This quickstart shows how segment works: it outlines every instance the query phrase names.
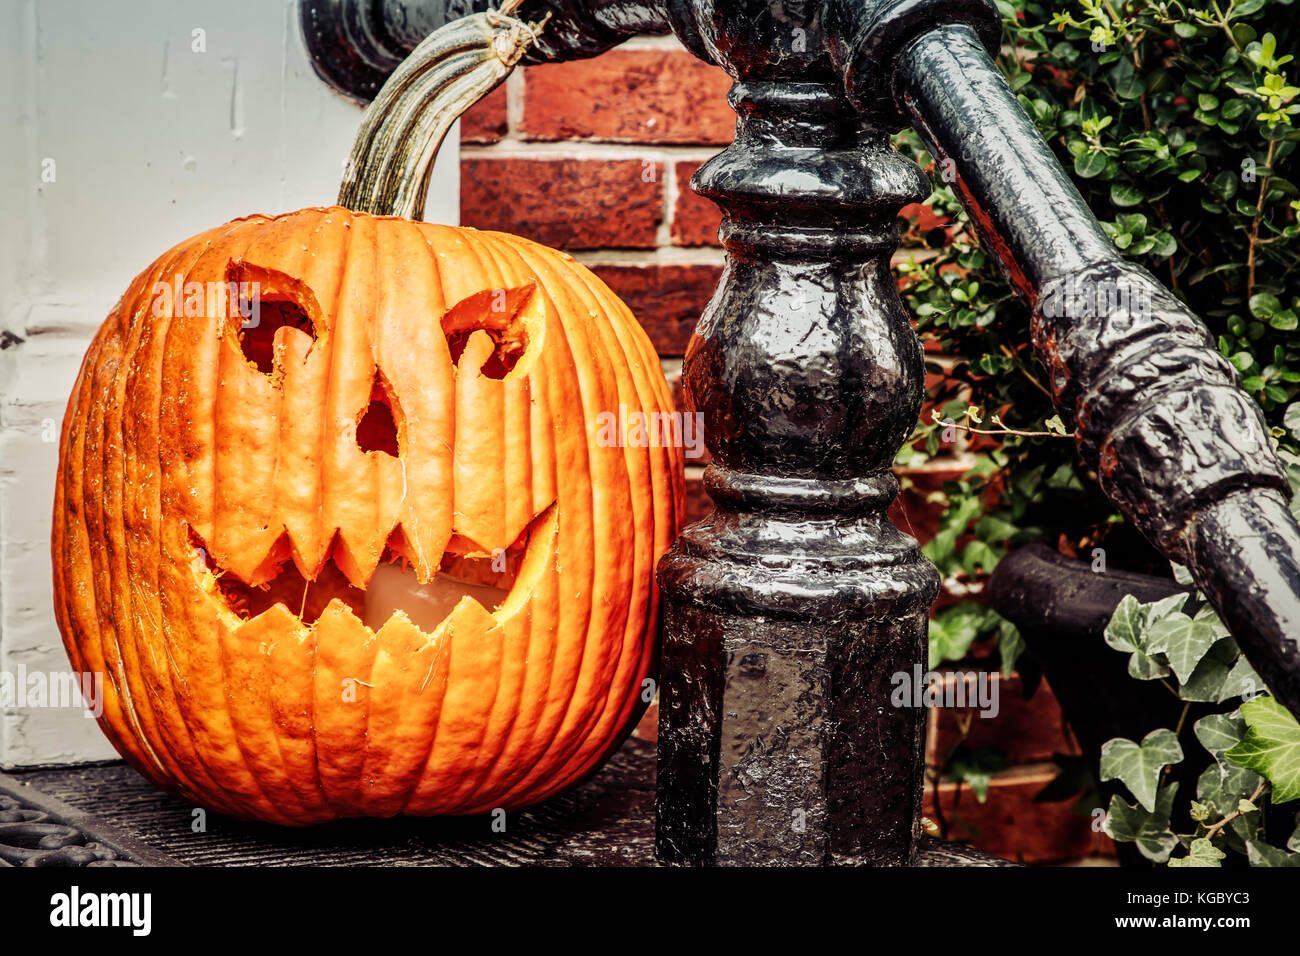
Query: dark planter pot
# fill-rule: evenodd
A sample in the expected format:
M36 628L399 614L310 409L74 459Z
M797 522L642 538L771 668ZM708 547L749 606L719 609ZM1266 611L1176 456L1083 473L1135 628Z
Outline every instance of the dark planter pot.
M1156 601L1176 593L1192 591L1167 578L1116 570L1094 572L1090 563L1066 557L1041 541L1010 553L1000 562L990 582L991 603L997 612L1017 626L1033 659L1047 679L1074 734L1098 779L1101 745L1117 736L1140 741L1152 729L1175 726L1183 705L1158 682L1135 680L1127 674L1127 656L1106 645L1103 634L1112 614L1125 595L1132 594L1142 603ZM1180 796L1195 791L1196 779L1209 761L1193 759L1189 758L1173 768L1170 778L1179 781L1180 805L1185 803ZM1118 844L1120 859L1126 865L1147 865L1133 844ZM1221 707L1194 703L1188 715L1187 724ZM1100 784L1105 805L1120 788L1115 781Z

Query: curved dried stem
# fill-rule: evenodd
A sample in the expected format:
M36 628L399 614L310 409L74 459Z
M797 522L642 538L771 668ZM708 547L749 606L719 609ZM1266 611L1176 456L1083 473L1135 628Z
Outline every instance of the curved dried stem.
M366 111L352 149L339 192L338 203L354 211L414 219L421 215L425 204L429 173L442 141L454 122L468 109L507 78L551 16L531 25L510 16L523 0L506 0L500 9L458 19L427 36L395 70Z

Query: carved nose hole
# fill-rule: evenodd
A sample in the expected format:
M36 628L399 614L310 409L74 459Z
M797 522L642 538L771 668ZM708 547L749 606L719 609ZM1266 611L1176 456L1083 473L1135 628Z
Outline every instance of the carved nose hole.
M367 409L357 424L356 433L357 444L363 452L378 451L394 457L399 457L398 425L394 413L396 399L380 375L376 372Z
M313 323L304 310L297 302L290 300L265 300L249 303L241 300L241 314L250 315L240 333L240 347L245 358L264 374L272 374L274 367L274 339L279 329L286 326L302 332L315 340L316 336Z

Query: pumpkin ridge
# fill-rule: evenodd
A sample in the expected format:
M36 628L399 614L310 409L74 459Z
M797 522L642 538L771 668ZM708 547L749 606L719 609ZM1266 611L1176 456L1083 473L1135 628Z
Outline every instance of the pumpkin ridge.
M223 526L224 494L230 474L223 476L222 427L221 402L225 377L248 372L248 364L240 345L238 324L228 316L215 316L215 329L196 325L193 331L204 340L215 330L212 373L210 431L212 499L210 503L210 530L203 539L208 554L228 555L230 550L218 540L217 530ZM195 718L206 740L209 724L217 714L224 715L228 738L233 738L245 776L253 785L259 796L253 797L242 792L230 796L235 799L235 812L242 816L255 818L268 813L277 818L282 816L263 787L262 779L244 747L242 735L236 732L231 706L237 699L230 689L222 617L209 615L210 627L204 628L211 646L205 654L216 659L201 667L205 674L220 668L221 686L225 691L209 704L194 701L186 694L181 713ZM219 273L224 277L231 261L250 263L250 251L269 241L290 216L277 216L254 223L243 223L228 236L228 244L217 253L226 259ZM201 766L207 766L212 752L211 747L195 743L195 757ZM274 477L278 467L278 439L273 442L276 458L270 469L269 496L274 499ZM279 533L272 537L266 553L258 561L263 564L278 545ZM250 798L265 806L262 815L245 805ZM190 643L191 649L203 651L204 640ZM279 403L279 390L270 387L271 399ZM193 735L193 728L187 716L186 723ZM203 687L204 681L197 681L194 686Z
M139 429L142 421L151 421L155 430L153 465L156 485L147 497L147 506L153 514L149 524L157 546L138 557L152 567L143 573L153 582L156 621L150 636L131 628L133 641L147 640L152 648L161 643L167 665L160 665L155 658L154 674L161 717L158 727L163 746L158 749L160 768L177 781L178 788L193 792L219 786L199 757L193 733L179 707L179 694L175 680L178 667L172 649L164 606L164 582L166 538L162 533L162 507L165 470L161 437L163 388L173 309L164 310L162 315L153 315L153 309L146 305L147 317L134 315L131 323L149 327L152 350L150 362L157 386L144 414L127 415L132 425L132 447L139 448ZM132 408L152 391L141 386L134 378L127 393ZM180 254L160 266L154 278L159 282L183 261ZM212 238L182 272L188 276L214 243ZM224 238L230 231L228 226L209 233ZM198 760L198 767L190 768L191 760ZM138 353L133 355L133 364L141 359ZM128 557L135 551L128 547Z
M190 738L194 763L215 779L217 788L225 794L229 810L245 817L276 813L276 808L243 747L231 709L234 695L230 693L219 622L210 616L196 628L198 639L187 641L182 693L176 693L179 713ZM211 438L214 450L218 446L221 418L216 412L222 393L221 378L232 362L245 363L236 340L232 356L228 350L231 319L227 316L203 316L191 322L179 322L189 335L209 343L214 352L215 383L212 392ZM210 258L217 264L212 274L222 280L230 258L229 245L242 243L244 251L275 227L276 219L244 223L218 238L226 240L217 248L211 240L185 271L185 280L195 276L200 263ZM220 455L213 455L213 491L219 495L222 487L219 471ZM214 497L211 514L214 528L220 526L220 498ZM221 676L217 694L208 689L209 674ZM170 642L167 638L168 658L175 661ZM194 680L196 667L201 677Z
M634 531L633 551L636 561L631 579L636 583L636 592L629 597L621 640L619 661L608 684L606 707L587 738L597 742L632 721L646 706L640 705L641 683L647 677L658 641L638 641L640 634L653 633L657 623L656 586L653 577L663 516L657 513L664 496L658 485L666 461L680 452L672 447L646 447L639 449L630 446L624 449L629 482L637 485L630 497L629 507ZM564 259L555 268L565 274L570 286L584 290L591 306L603 312L610 321L594 325L617 370L618 404L643 409L655 406L650 372L637 362L636 335L645 335L638 325L635 329L628 327L619 311L623 304L587 279L587 271ZM592 762L589 758L556 784L556 791L589 773ZM647 509L638 515L636 508L639 502ZM648 568L641 560L648 559Z
M140 534L126 534L127 520L135 521L137 455L126 455L121 449L138 447L140 416L126 412L144 390L139 385L142 340L152 338L159 319L166 321L174 309L163 310L163 316L153 315L154 289L174 279L183 287L221 229L206 232L188 243L177 244L170 253L155 263L155 271L147 271L135 301L140 302L146 285L150 294L129 317L118 378L113 385L120 417L116 428L105 418L103 428L116 431L121 444L112 462L105 461L105 471L120 477L123 492L117 506L122 519L121 539L127 542L121 557L126 569L126 586L120 589L126 608L126 633L118 636L118 645L121 651L132 653L134 664L125 659L122 678L127 699L140 719L140 733L146 733L153 773L177 780L179 787L197 787L204 776L212 778L206 767L198 776L186 772L175 750L177 744L193 743L191 731L184 719L174 721L164 693L170 690L173 703L177 699L170 671L164 674L157 656L158 628L144 628L142 618L131 609L142 602L136 591L141 579L148 576L140 566L142 559L148 565L149 556L135 553ZM145 505L157 512L158 507L150 496ZM155 696L163 706L155 709Z
M132 621L131 640L138 646L141 640L161 641L167 672L156 676L164 718L159 725L161 744L156 750L158 765L141 769L144 774L165 784L171 779L170 789L184 793L219 792L227 799L226 790L219 785L200 754L200 749L183 704L184 698L175 681L180 675L183 686L187 681L179 672L169 637L165 604L166 591L164 586L166 535L159 535L156 552L142 557L155 560L153 578L158 600L158 610L161 628L150 635L138 633ZM162 382L166 379L174 307L164 310L163 315L155 316L148 300L128 292L128 298L138 306L130 321L143 325L157 319L162 322L162 334L157 338L159 388L157 405L151 405L160 434L164 427ZM174 247L140 276L139 281L153 290L174 280L178 266L200 240L213 244L215 236L229 235L233 227L227 224ZM163 458L164 448L161 436L156 445L156 463L159 493L157 503L150 496L150 504L161 516L164 487L167 483L167 468ZM134 401L143 390L134 384L129 393ZM192 271L192 263L181 272L182 278ZM202 251L194 258L195 263L203 256Z
M501 258L494 244L484 242L477 231L460 229L458 233L459 242L473 258L481 275L479 287L504 288L527 281L535 287L530 300L540 307L545 317L544 326L548 327L561 320L549 298L538 294L537 287L539 279L535 273L522 266L522 259ZM554 376L546 374L539 364L534 364L527 378L530 397L527 406L528 425L526 429L521 428L521 438L527 438L531 447L532 428L531 424L533 383L541 379L549 382ZM472 786L473 780L465 780L457 790L449 812L463 813L467 811L467 801L474 799ZM513 732L519 722L513 720L500 734L500 749L505 752L520 745ZM526 746L535 752L534 760L517 770L516 778L522 778L545 753L546 745L530 739ZM545 724L547 713L544 708L524 729L530 738L536 738L539 719ZM474 771L466 777L490 779L491 763L485 769L476 754ZM553 643L549 654L550 672L554 676L554 664L562 648ZM475 420L469 413L462 415L458 407L458 429ZM562 725L563 714L553 715L550 736ZM530 619L525 645L530 649L534 640L533 623ZM539 349L537 363L548 361L549 349L555 346L547 344L547 350ZM558 526L560 518L559 492L558 487L553 506ZM527 455L529 475L533 473L532 464L533 454L531 449ZM520 502L529 510L533 510L534 502ZM545 685L548 696L552 690L549 677ZM519 692L523 695L526 684L521 682ZM506 475L503 458L502 477Z
M238 259L240 263L262 273L259 280L287 278L291 281L282 291L304 312L313 328L313 336L304 358L304 362L318 343L327 339L332 347L332 323L328 320L312 285L285 271L292 266L279 257L275 257L285 268L272 270L248 260L251 251L270 235L270 229L262 229L251 235ZM283 467L284 421L286 417L284 379L287 374L288 354L281 354L278 369L280 387L275 389L277 418L273 444L276 456L271 479L271 508L273 514L281 517L281 527L269 546L268 557L278 548L282 537L287 539L291 561L302 570L303 542L295 541L285 505ZM333 809L320 776L319 761L313 733L310 746L311 768L307 785L296 784L290 770L285 741L286 728L275 719L276 702L268 696L268 719L273 727L270 736L276 749L278 767L283 771L292 793L309 818ZM297 625L293 635L297 642L311 642L307 657L314 675L316 655L315 628L304 628L300 619L290 612L283 616ZM314 237L330 223L332 210L327 207L313 210L302 210L276 217L276 221L289 216L300 221L308 211L317 213L311 229ZM246 635L243 626L246 622L236 619L231 626L221 628L220 633L229 634L231 639ZM264 671L269 674L275 660L271 650L261 662ZM308 720L314 723L315 701L309 695L305 701L311 715ZM307 257L300 254L296 258L300 263ZM328 559L328 547L323 558Z
M297 819L290 817L280 822L296 823L302 820L326 820L332 816L327 797L320 783L315 760L315 748L310 733L312 715L294 711L295 706L310 706L310 697L299 696L303 687L286 687L287 679L296 678L300 683L311 680L310 673L300 666L285 667L285 654L298 654L298 660L290 663L297 665L303 660L313 660L315 652L311 634L286 611L280 626L267 628L273 636L261 645L256 661L266 683L264 718L278 758L278 772L282 773L295 798L304 808L304 815ZM235 639L247 640L248 634L241 627L224 631L226 646L232 646ZM301 773L301 766L310 762L307 774ZM296 727L303 732L295 736Z
M484 788L494 795L505 795L532 768L545 752L548 740L537 733L548 717L547 700L555 672L558 644L559 615L555 574L539 580L526 619L513 618L507 625L517 627L526 665L518 685L517 708L482 779ZM530 388L527 408L528 474L533 497L528 510L537 510L540 495L550 496L552 536L558 537L559 513L559 492L556 486L557 448L547 365L552 364L547 351L539 350L538 358L529 374ZM542 309L546 328L561 319L552 313L551 301L534 288L533 299ZM552 540L547 561L558 569L558 541ZM551 735L563 716L556 714ZM497 770L506 760L506 770Z
M274 440L278 456L274 473L272 513L275 523L288 531L294 562L302 575L310 576L325 562L332 546L332 530L325 534L320 526L323 469L321 409L328 391L329 354L334 345L337 305L331 306L330 295L342 294L336 275L340 256L346 255L346 244L340 252L337 244L350 240L351 230L337 223L339 209L310 210L314 218L304 216L306 236L292 242L292 235L273 245L269 236L244 252L244 261L278 263L287 268L300 264L292 277L300 287L286 290L306 316L314 332L308 344L299 336L284 334L280 341L280 367L279 418ZM287 246L291 254L289 262L279 263ZM272 538L280 536L276 527Z
M567 758L575 764L572 771L554 783L548 792L553 793L590 772L606 748L599 745L613 730L627 725L636 710L648 661L656 642L638 640L640 635L654 632L651 606L654 558L654 505L651 501L648 512L636 513L636 502L644 501L646 489L653 489L654 449L622 448L628 497L626 505L633 529L631 546L634 557L633 588L620 606L625 608L622 628L613 628L610 637L618 640L618 652L606 669L604 703L582 735L583 745ZM554 267L569 289L585 294L583 303L591 314L601 313L608 321L591 323L596 337L601 341L613 367L617 404L638 408L652 407L644 399L631 355L608 304L587 282L582 267L560 256Z
M115 315L111 333L102 343L94 389L105 398L93 405L90 434L96 439L96 450L92 473L98 486L94 493L97 503L98 526L106 529L110 540L125 541L125 533L114 525L114 510L111 506L113 469L110 459L113 445L111 417L115 401L120 402L120 390L117 384L124 371L124 334L129 334L134 323L124 323L120 309ZM130 728L147 760L152 762L154 769L165 774L166 769L143 726L145 721L151 721L152 713L137 709L124 654L129 639L132 652L138 653L130 623L124 635L119 625L113 625L113 655L106 659L106 670L125 706ZM96 595L97 613L103 618L106 606L113 617L129 622L133 620L129 613L121 614L120 608L125 607L128 597L121 588L104 588L108 593ZM118 553L102 552L98 555L91 549L96 581L123 578L112 566ZM91 488L83 486L83 493L91 493ZM117 514L122 513L119 497Z
M325 542L325 547L321 549L317 563L317 568L321 567L331 553L335 544L334 539L339 530L337 524L330 524L327 531L320 521L320 517L326 513L327 477L327 460L325 431L323 426L318 432L317 463L315 541ZM326 354L324 379L322 388L324 423L329 424L335 372L341 310L346 286L341 274L333 300L328 313L330 317L328 350ZM339 213L344 219L341 247L335 255L336 262L346 263L356 238L354 228L357 217L348 210L340 208Z
M583 636L570 642L575 646L557 646L556 662L564 661L564 689L558 693L562 703L537 759L520 774L502 801L506 803L534 788L538 779L565 760L578 745L583 718L574 712L586 702L581 690L592 682L593 657L605 653L603 631L597 624L597 610L586 596L580 606L581 627L575 627L571 619L576 609L564 600L560 605L560 631L566 634L580 631ZM591 387L600 388L604 376L597 376L599 383L584 382L581 364L576 361L575 354L598 356L584 337L575 347L572 336L582 336L584 323L575 314L577 310L561 308L560 298L568 299L568 290L552 282L547 259L556 253L538 253L540 261L533 260L521 248L508 246L537 277L542 292L549 303L549 311L561 318L555 324L553 342L565 374L552 377L552 381L568 383L572 398L560 406L572 410L585 422ZM572 440L571 452L581 458L583 466L566 468L567 475L583 475L583 491L561 499L558 509L561 527L566 520L565 501L571 501L580 510L566 512L569 522L581 517L579 528L570 532L567 538L593 542L599 538L593 532L598 522L592 449L585 425L580 439ZM558 558L565 563L565 587L587 596L596 591L601 557L597 555L582 565L569 564L579 556L562 553ZM485 242L482 236L474 236L474 242ZM565 321L565 316L575 316L574 322Z
M266 655L248 653L242 648L240 639L247 640L248 631L219 626L217 630L217 659L228 706L231 734L241 756L249 781L255 785L265 801L258 814L279 819L303 818L312 812L299 798L286 773L277 735L273 731L269 718L271 710L259 681L266 664ZM265 714L259 713L265 703ZM268 616L262 627L271 620Z
M542 252L514 241L514 252L534 271L540 273L548 290L554 288L579 306L564 312L575 316L574 330L582 336L583 352L599 356L602 369L597 378L602 395L592 395L580 372L581 405L588 445L588 466L593 471L591 510L594 522L615 517L621 523L630 506L631 487L624 449L592 449L592 409L607 410L616 406L624 397L618 373L621 356L613 350L593 347L603 339L602 321L593 321L603 310L591 308L592 303L582 301L573 283L565 281L562 274L568 262L562 254ZM593 686L606 686L616 673L625 651L622 638L626 625L626 609L622 628L616 625L616 616L594 617L588 627L602 632L596 649L599 656L593 668L584 672ZM603 707L593 704L570 731L570 743L559 759L568 762L584 750L594 728L598 726ZM592 562L596 573L591 585L594 590L605 591L600 576L610 563L610 556L598 557ZM624 537L619 535L620 549L634 550L634 540L629 548ZM616 607L625 605L621 590L611 604ZM537 259L547 258L547 269L539 269ZM594 478L598 468L606 473L599 481ZM590 695L583 690L580 694L586 700ZM578 688L583 687L580 673ZM631 599L630 587L626 596Z
M103 341L111 332L111 320L120 307L119 303L94 338L82 363L63 423L65 441L60 444L59 480L56 490L56 510L61 499L65 507L55 513L54 528L56 618L61 625L64 643L74 668L109 674L101 632L102 626L96 603L94 586L77 587L69 583L64 571L76 571L95 579L85 512L85 449L91 389ZM103 688L104 710L99 722L119 750L141 767L149 766L143 747L131 734L122 732L121 725L130 725L111 677ZM84 633L84 644L75 639ZM68 522L69 510L74 521Z
M588 626L600 631L598 649L602 658L592 682L610 688L603 705L592 707L574 733L578 746L563 753L563 761L582 760L581 772L585 774L588 762L579 756L587 748L584 742L599 737L617 687L624 688L629 674L629 667L637 668L639 661L629 659L627 633L631 606L636 598L629 592L627 603L617 599L612 602L616 608L625 606L621 627L613 616L600 629L595 619ZM582 325L593 333L592 342L600 341L605 347L597 352L608 357L614 394L605 396L622 404L625 390L636 391L631 382L629 365L620 343L610 349L603 322L593 321ZM572 278L571 260L553 253L546 255L548 269L541 269L536 261L530 261L535 250L521 243L501 243L535 274L554 274L557 286L570 296L576 296L579 290L573 281L565 281L565 276ZM580 308L566 311L570 314L596 316L605 311L603 303L593 296L578 302ZM607 452L611 459L618 454L626 467L619 470L619 476L630 481L632 469L629 463L637 455L634 449ZM633 513L629 483L625 488L626 507L613 507L608 510L621 515ZM640 555L634 534L632 548L634 558L632 580L640 580L635 569ZM603 509L593 500L593 516ZM600 457L601 452L591 452L589 460ZM592 481L593 495L600 482ZM584 420L591 421L585 413L586 401L584 396ZM598 588L600 584L593 582L592 588ZM622 709L621 699L617 709Z
M453 534L453 516L455 422L454 373L449 371L446 377L449 381L442 408L432 410L435 415L440 411L450 438L440 442L446 453L439 452L441 486L433 497L446 501L445 528L435 527L428 554L425 549L424 536L419 531L419 504L404 497L403 512L399 517L404 535L417 541L417 578L424 574L423 584L431 580L436 570L429 557L430 552L441 556ZM438 255L425 232L418 223L402 220L401 234L407 238L410 249L424 248L424 257L408 254L413 268L418 268L417 259L426 258L429 269L428 290L437 297L429 306L432 313L442 316L447 310L445 290ZM437 436L438 430L432 423L421 428L421 435ZM442 357L435 337L433 342L438 360ZM405 530L408 525L412 529L409 537ZM427 489L419 486L417 494ZM450 357L448 352L448 366L450 370ZM445 338L441 347L446 348Z

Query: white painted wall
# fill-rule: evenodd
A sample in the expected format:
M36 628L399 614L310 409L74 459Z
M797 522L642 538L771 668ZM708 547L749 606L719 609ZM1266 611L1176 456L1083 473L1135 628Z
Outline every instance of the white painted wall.
M312 71L301 42L294 0L0 0L0 254L0 328L23 339L0 352L0 674L69 671L52 613L48 545L58 433L66 401L90 337L133 277L175 242L235 217L333 203L361 108L330 90ZM113 752L83 709L8 706L0 709L0 768L110 758ZM457 135L446 142L430 185L426 219L454 223L458 214Z

